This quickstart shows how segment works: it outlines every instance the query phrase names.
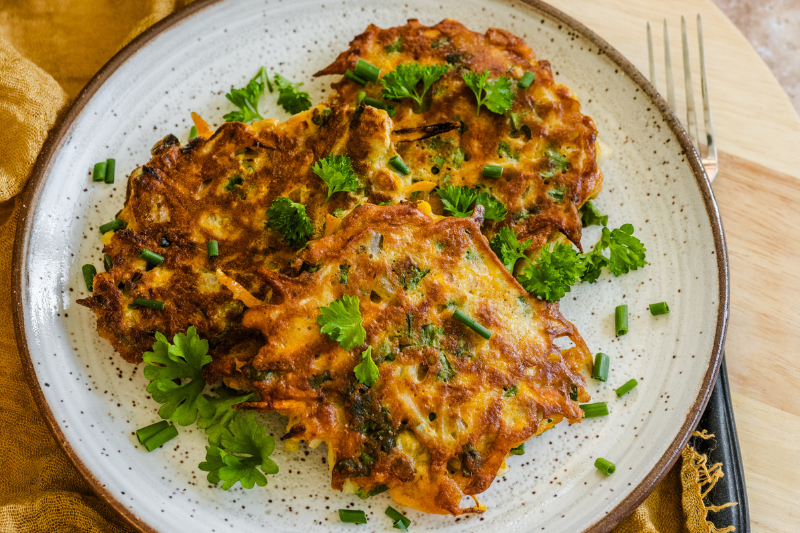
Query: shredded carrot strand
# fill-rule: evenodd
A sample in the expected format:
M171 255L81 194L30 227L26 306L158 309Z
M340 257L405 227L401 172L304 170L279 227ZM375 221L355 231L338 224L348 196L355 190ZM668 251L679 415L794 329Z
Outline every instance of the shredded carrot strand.
M221 270L217 269L216 274L218 280L221 285L229 289L233 294L235 298L243 302L248 307L255 307L263 305L263 302L255 297L250 293L240 284L231 278L224 274Z
M204 119L198 114L194 112L191 112L191 116L199 137L200 136L206 139L210 138L214 133L212 129Z

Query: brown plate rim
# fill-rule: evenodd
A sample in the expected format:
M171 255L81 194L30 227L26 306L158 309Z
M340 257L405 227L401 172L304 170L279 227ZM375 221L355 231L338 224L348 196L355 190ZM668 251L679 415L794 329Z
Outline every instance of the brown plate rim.
M697 181L706 209L714 239L719 281L719 308L710 364L704 377L700 392L675 438L654 467L622 501L586 529L584 533L606 533L634 511L654 489L677 460L696 426L709 399L721 363L729 313L729 266L722 224L717 204L697 153L681 124L666 102L639 70L616 49L580 22L541 0L521 0L526 4L575 31L599 48L597 53L607 55L645 93L656 107L683 149ZM88 102L108 78L133 55L163 32L206 8L224 0L197 0L183 9L171 14L147 29L116 53L84 87L62 120L50 134L39 155L24 193L22 210L15 238L12 269L13 314L16 340L26 378L35 401L55 439L98 496L120 514L132 526L142 533L158 533L123 504L108 490L77 455L65 437L46 400L36 374L26 340L21 288L27 284L24 267L24 261L32 228L34 208L43 190L44 177L58 147L67 135L71 126Z

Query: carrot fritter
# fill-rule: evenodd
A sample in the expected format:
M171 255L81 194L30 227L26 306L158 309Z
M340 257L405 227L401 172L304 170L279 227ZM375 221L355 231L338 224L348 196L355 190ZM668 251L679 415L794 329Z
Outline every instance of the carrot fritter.
M595 124L591 118L582 114L578 100L568 87L555 83L549 62L536 59L534 52L519 38L504 30L491 28L484 34L470 31L460 23L448 19L428 28L412 18L405 26L386 29L371 25L351 42L349 48L315 76L338 74L354 69L359 58L379 67L382 78L402 64L448 65L451 69L434 83L426 95L421 108L409 97L387 103L396 107L393 119L395 130L453 121L462 124L458 130L428 140L398 144L398 152L411 169L413 181L429 181L438 185L462 185L486 189L505 204L508 214L503 222L490 224L484 231L491 236L503 224L511 225L522 238L534 238L533 250L538 250L560 231L580 248L581 227L579 209L585 201L597 195L602 188L602 173L597 164ZM461 76L466 72L481 73L488 69L490 81L504 76L512 81L513 105L508 113L496 114L483 107L477 117L475 96ZM356 103L358 91L365 91L368 97L381 98L382 83L369 83L364 87L343 77L332 85L336 92L329 98L332 103ZM485 164L503 166L501 179L484 178L481 173ZM529 89L520 88L517 83L527 71L536 75ZM438 196L432 192L421 196L432 204L435 212L442 212ZM564 162L569 167L561 172Z
M460 508L462 496L475 496L488 488L512 448L564 420L577 423L583 415L576 400L588 401L580 368L591 364L590 352L572 324L564 319L556 306L529 295L495 257L480 229L482 207L470 218L438 217L406 202L391 206L363 205L347 216L338 232L310 243L298 257L315 268L292 278L276 272L263 271L275 293L274 303L246 310L243 325L261 330L268 340L251 363L260 378L251 381L262 400L240 405L244 408L278 412L289 417L286 442L306 440L313 446L327 442L334 489L354 491L363 497L387 490L397 502L425 512L456 515L484 510L482 505ZM364 344L348 351L319 331L319 309L346 295L357 298L367 338ZM354 370L368 346L380 372L377 381L369 387L357 380ZM452 316L459 309L492 332L487 341ZM554 342L562 336L571 339L575 346L561 351Z
M266 120L254 124L226 123L208 140L198 137L182 148L175 137L169 136L153 147L153 159L134 173L128 183L126 206L118 215L128 227L103 237L113 267L95 277L93 296L77 302L96 312L98 330L128 362L141 362L142 353L151 349L156 331L170 337L195 325L200 336L210 341L213 363L207 367L209 381L238 372L251 372L247 363L264 342L260 332L241 327L241 318L246 306L218 281L217 270L234 280L258 300L269 300L270 290L260 269L287 270L297 251L284 240L282 234L266 225L268 207L279 195L303 203L314 227L313 237L322 236L326 224L338 224L340 219L325 220L332 213L346 212L373 193L389 198L402 188L396 173L386 168L386 160L395 153L390 139L391 122L385 112L370 108L356 109L322 104L285 122ZM312 164L332 153L348 155L363 187L357 193L335 193L326 204L327 187L312 170ZM164 263L154 267L138 256L143 248L164 256ZM133 305L136 297L166 302L163 311ZM218 240L219 258L208 258L207 242Z

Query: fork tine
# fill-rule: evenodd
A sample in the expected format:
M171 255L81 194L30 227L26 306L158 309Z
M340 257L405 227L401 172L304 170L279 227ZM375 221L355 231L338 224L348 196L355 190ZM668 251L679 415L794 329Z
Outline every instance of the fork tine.
M704 123L708 153L706 158L713 161L713 171L709 171L709 177L712 181L716 175L717 151L714 140L713 124L708 93L708 84L705 59L702 19L699 13L697 17L698 36L700 56L701 81L704 117Z
M681 16L684 74L686 97L687 123L686 126L691 140L698 152L700 151L699 138L691 78L691 72L687 31L685 17Z
M654 88L658 91L655 66L654 53L651 30L650 22L648 20L647 25L648 57L649 61L650 81Z
M667 90L667 97L670 108L675 112L675 100L673 78L672 66L669 39L667 21L665 17L664 22L664 35L665 57L665 66Z

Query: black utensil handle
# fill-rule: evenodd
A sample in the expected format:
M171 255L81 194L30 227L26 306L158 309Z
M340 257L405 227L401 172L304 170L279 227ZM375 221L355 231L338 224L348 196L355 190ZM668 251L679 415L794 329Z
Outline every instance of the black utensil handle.
M697 437L692 437L690 443L697 452L708 456L709 465L721 462L724 475L705 498L706 504L721 505L732 501L739 504L716 512L709 512L707 518L718 528L734 525L737 533L750 533L750 524L744 473L731 400L725 360L723 357L718 377L705 411L697 427L698 431L706 430L709 434L714 434L715 438L707 440Z

